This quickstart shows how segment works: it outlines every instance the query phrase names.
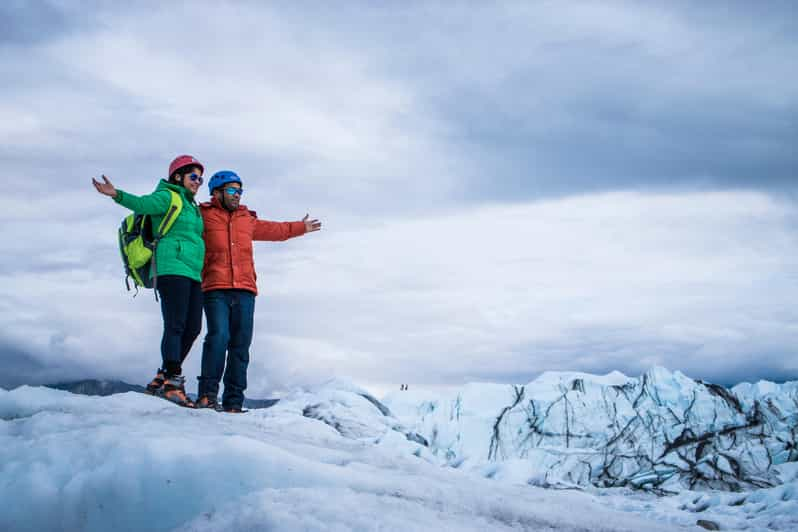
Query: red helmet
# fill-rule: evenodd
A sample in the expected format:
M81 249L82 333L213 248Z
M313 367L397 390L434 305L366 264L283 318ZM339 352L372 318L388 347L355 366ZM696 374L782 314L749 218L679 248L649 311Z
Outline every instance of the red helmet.
M188 166L197 166L204 172L204 166L196 159L190 155L179 155L172 161L169 167L169 171L168 175L171 177L175 171L183 167Z

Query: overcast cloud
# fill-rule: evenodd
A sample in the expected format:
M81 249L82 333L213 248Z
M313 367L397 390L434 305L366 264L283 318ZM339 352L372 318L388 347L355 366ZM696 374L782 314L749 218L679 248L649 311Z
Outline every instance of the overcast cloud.
M796 290L796 170L798 166L798 96L796 6L790 2L704 4L600 2L510 2L491 5L416 3L386 7L364 2L342 5L193 2L120 6L113 3L9 2L0 8L0 172L11 202L0 214L0 353L4 368L1 386L101 375L144 383L159 363L160 314L150 291L131 300L124 289L114 232L125 211L92 190L89 178L105 172L121 189L149 193L177 153L193 153L210 171L231 167L244 177L248 205L266 219L295 220L308 212L324 221L324 231L284 243L261 243L256 256L260 285L250 381L252 395L265 395L343 374L378 392L406 382L436 387L476 380L522 383L544 370L623 371L635 375L656 363L716 382L798 378ZM199 368L200 337L184 371L192 380Z

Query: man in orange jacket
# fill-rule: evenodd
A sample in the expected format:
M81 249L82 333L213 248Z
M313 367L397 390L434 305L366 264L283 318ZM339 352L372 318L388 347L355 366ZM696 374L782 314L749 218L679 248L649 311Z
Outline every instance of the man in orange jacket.
M250 345L252 339L254 316L254 305L257 288L253 257L253 240L282 241L321 229L319 220L308 220L308 215L296 222L278 222L259 220L255 212L239 204L243 191L241 178L233 171L221 171L214 174L208 183L212 201L200 204L200 212L204 221L205 259L202 274L202 287L207 325L207 332L203 345L202 362L197 407L237 413L242 412ZM224 390L221 408L217 401L219 384L224 372Z

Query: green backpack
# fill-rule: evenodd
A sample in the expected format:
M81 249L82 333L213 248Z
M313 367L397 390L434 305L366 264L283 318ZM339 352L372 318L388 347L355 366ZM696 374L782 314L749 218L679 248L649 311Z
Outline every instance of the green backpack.
M150 288L157 288L157 266L155 256L157 245L161 238L169 231L182 210L183 204L179 194L170 190L171 201L168 209L156 231L152 229L152 216L136 213L131 214L124 218L118 232L120 251L126 274L125 281L128 291L130 291L129 278L133 280L137 296L139 287Z

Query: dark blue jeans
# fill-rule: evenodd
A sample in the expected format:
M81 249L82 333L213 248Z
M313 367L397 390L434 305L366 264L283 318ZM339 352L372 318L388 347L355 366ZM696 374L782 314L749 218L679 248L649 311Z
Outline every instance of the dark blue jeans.
M199 396L217 397L220 381L223 375L224 387L222 403L225 408L241 408L244 400L244 391L247 386L247 369L249 361L249 349L252 338L253 330L255 295L247 290L213 290L204 293L204 307L207 324L207 332L203 345L201 376L199 376Z

